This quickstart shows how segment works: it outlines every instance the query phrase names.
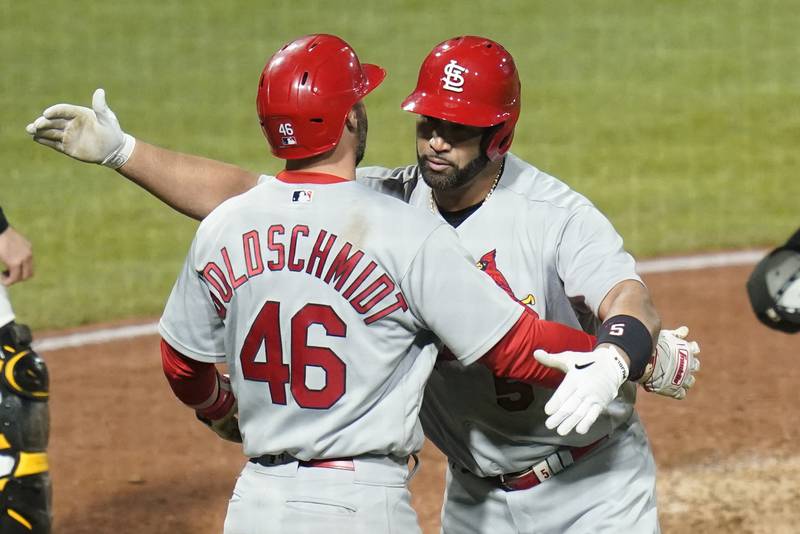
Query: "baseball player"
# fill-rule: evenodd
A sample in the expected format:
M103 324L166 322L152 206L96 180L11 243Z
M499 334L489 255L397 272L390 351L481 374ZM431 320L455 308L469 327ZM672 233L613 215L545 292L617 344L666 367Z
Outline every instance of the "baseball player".
M552 388L562 376L531 357L534 348L585 350L564 353L582 364L559 367L566 375L558 389L566 400L555 415L584 433L628 377L628 358L608 342L596 345L590 335L542 320L478 271L446 222L354 182L355 168L365 150L367 119L361 99L381 83L385 71L374 65L361 65L351 47L334 35L310 35L286 44L268 62L260 79L257 102L260 122L274 154L288 163L277 176L262 176L260 185L218 206L201 224L159 324L165 373L177 396L224 438L242 442L249 460L236 485L225 522L226 533L343 531L368 533L419 531L407 488L408 457L421 449L423 439L418 417L424 386L437 354L429 339L435 333L461 367L479 360L493 373ZM225 362L231 379L221 377L212 364Z
M51 488L46 451L49 433L48 390L48 376L44 361L31 348L32 337L27 325L15 323L15 316L5 287L33 276L33 257L29 241L10 226L0 207L0 261L8 269L0 274L0 378L0 483L0 534L48 534L51 526Z
M621 346L648 390L681 399L694 381L697 345L682 340L686 330L660 332L658 358L651 362L652 333L658 330L658 318L618 234L590 202L561 183L508 153L520 105L519 79L511 57L499 44L480 38L458 38L439 45L422 66L419 87L403 106L421 114L418 130L419 165L394 170L373 168L358 171L358 181L408 200L423 212L433 212L455 226L480 268L515 298L542 316L589 329L604 318L599 337ZM588 434L569 434L576 422L558 414L565 402L562 388L552 391L494 377L478 368L465 370L443 359L436 367L422 407L426 432L452 460L442 526L445 532L545 532L609 530L631 532L657 530L652 455L633 408L634 386L626 385L594 426L579 428ZM81 160L98 163L125 160L119 171L183 212L202 219L221 200L251 188L258 178L236 167L160 149L124 135L100 92L96 92L92 110L75 106L53 106L27 128L35 140ZM541 354L536 357L554 365L586 366L587 362L569 361L574 355L557 359ZM483 73L484 83L474 83L477 72ZM188 183L193 183L191 199L186 193Z
M402 184L410 203L438 214L456 228L463 244L486 269L501 273L512 293L546 318L596 332L599 340L616 339L631 357L631 376L640 377L646 370L647 356L660 323L647 291L635 271L634 260L623 250L622 240L605 217L584 197L509 152L520 107L520 83L512 56L496 42L478 37L460 37L440 43L423 61L416 89L403 101L402 108L417 114L417 166L397 170L365 169L366 177L391 177ZM540 414L556 396L540 388L497 379L471 369L461 372L446 364L439 364L429 383L421 418L427 435L451 461L441 528L448 533L479 532L658 532L655 496L655 466L645 433L634 411L635 385L625 385L616 400L604 411L586 435L558 435Z
M783 245L774 249L757 264L750 276L747 283L748 296L754 312L761 323L772 329L789 334L800 332L800 228Z

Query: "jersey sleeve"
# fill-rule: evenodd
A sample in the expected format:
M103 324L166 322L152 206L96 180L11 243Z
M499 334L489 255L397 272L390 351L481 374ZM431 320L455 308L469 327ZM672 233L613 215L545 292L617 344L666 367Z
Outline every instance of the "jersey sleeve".
M372 189L399 199L408 202L412 192L419 178L418 168L415 164L411 166L392 168L374 166L357 168L356 173L356 181Z
M572 351L586 352L594 349L595 337L576 329L554 322L541 320L533 310L527 309L507 335L485 355L478 361L490 369L494 375L527 382L554 390L565 376L562 372L539 363L532 355L537 348L553 353Z
M580 206L568 219L562 230L556 252L556 265L559 276L563 282L566 295L571 299L586 301L593 313L597 315L601 303L610 290L619 283L626 280L642 281L636 272L634 258L624 250L622 237L618 234L609 220L593 206Z
M416 254L401 282L401 287L413 314L447 346L456 358L466 365L474 362L491 349L512 327L524 312L523 306L513 300L487 276L477 268L467 252L459 243L455 231L443 222L427 238Z
M185 261L181 272L172 290L159 323L159 332L166 342L182 354L201 362L216 363L225 361L224 340L224 323L217 313L207 288L195 266L196 238Z

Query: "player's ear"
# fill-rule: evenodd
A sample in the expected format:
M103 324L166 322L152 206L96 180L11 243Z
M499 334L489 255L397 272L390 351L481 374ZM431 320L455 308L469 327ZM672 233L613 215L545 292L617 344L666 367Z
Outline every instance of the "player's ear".
M356 132L357 130L359 117L356 108L359 104L358 102L350 109L347 115L345 125L349 132Z
M359 127L366 129L367 120L366 113L366 109L363 101L357 101L351 108L348 113L346 120L346 125L349 132L357 132Z

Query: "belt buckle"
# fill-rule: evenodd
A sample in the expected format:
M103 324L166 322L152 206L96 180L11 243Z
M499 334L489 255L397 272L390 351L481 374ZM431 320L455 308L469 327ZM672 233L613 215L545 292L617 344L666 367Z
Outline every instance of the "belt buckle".
M291 456L286 453L282 453L278 454L267 454L256 457L249 460L252 462L258 464L264 467L267 467L285 464L292 460Z
M506 491L512 491L517 490L509 483L512 481L516 481L524 477L534 474L534 469L535 468L531 467L527 469L519 472L508 474L501 474L498 476L501 489L503 489Z
M267 455L267 462L272 465L281 465L287 463L289 456L285 453L279 453L281 454Z

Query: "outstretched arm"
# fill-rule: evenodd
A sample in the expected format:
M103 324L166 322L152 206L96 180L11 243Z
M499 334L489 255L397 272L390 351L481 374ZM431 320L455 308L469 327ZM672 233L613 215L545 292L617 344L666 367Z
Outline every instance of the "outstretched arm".
M256 185L258 176L234 165L196 156L179 153L137 140L131 157L117 171L176 210L195 219L201 220L220 204L227 199L242 193Z
M595 342L594 337L561 324L539 319L534 312L526 310L514 326L490 352L479 360L496 375L524 381L546 387L558 387L544 408L549 418L544 422L548 429L556 429L560 435L566 435L574 429L581 434L585 434L600 414L616 396L619 388L628 376L628 365L613 347L599 346L593 349Z
M92 109L69 104L58 104L48 108L25 129L35 141L80 161L105 165L114 169L178 211L196 219L202 219L224 200L248 190L256 184L258 176L236 166L200 157L175 152L148 144L123 132L115 115L106 104L104 91L98 88L93 95Z
M628 342L619 343L614 335L606 335L607 343L599 343L595 337L559 324L540 319L528 309L503 339L479 361L491 369L495 375L518 379L545 387L558 388L545 407L548 428L557 428L559 434L565 435L575 428L578 433L586 433L605 407L616 395L621 384L630 377L631 360L624 349L632 345ZM615 286L601 305L601 313L613 326L621 316L639 321L639 344L651 345L651 331L655 328L656 347L643 364L644 372L634 378L649 391L679 399L684 398L694 383L694 374L700 367L698 343L686 340L688 328L659 331L660 321L645 287L637 281L627 281ZM526 357L535 351L535 359ZM615 330L606 328L606 334ZM622 319L623 326L630 329ZM635 341L632 348L638 349Z
M487 353L478 362L486 366L497 376L521 380L543 387L554 389L561 383L564 377L564 371L546 366L531 357L535 350L542 349L552 353L559 353L565 351L590 351L594 348L595 337L583 332L555 322L541 320L535 312L526 308L523 314L507 334Z

